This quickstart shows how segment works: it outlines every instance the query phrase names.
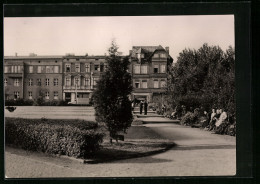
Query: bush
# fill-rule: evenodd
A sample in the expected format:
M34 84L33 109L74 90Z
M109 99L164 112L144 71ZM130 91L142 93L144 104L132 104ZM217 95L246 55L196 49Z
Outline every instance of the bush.
M5 103L6 106L29 106L33 105L34 101L33 103L33 100L29 100L19 99L16 100L12 99L10 100L6 100Z
M191 125L195 124L198 119L198 117L196 113L189 112L185 114L182 118L180 122L182 125Z
M81 120L50 120L46 119L42 120L38 119L30 119L10 118L6 118L5 123L6 143L11 144L15 146L20 147L26 150L36 151L40 151L53 154L57 154L84 158L90 155L94 152L99 149L99 146L102 141L104 135L98 128L98 124L94 122L88 122Z

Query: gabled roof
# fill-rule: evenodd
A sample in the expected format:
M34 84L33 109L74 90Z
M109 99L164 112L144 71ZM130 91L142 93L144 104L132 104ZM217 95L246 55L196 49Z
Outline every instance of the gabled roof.
M161 52L161 50L166 51L161 45L157 46L134 46L133 45L132 50L130 54L130 57L136 57L135 54L136 53L141 53L145 54L145 58L149 58L152 57L155 52L160 50ZM168 54L167 58L168 57L169 58L173 58Z

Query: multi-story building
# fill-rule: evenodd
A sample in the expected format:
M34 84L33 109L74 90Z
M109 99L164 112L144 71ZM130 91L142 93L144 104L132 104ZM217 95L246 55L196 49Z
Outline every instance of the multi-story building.
M4 57L4 77L5 95L5 99L16 99L20 98L28 100L34 100L41 96L47 101L62 100L62 56L39 56L34 55L30 56L24 56Z
M165 90L167 80L167 76L168 66L172 64L173 60L169 53L169 47L164 48L160 45L158 46L133 46L130 52L130 58L131 64L129 69L132 75L133 83L133 87L134 89L132 93L132 99L146 100L149 102L153 102L160 101L162 97L162 94Z
M63 94L63 99L71 103L82 104L89 104L92 94L97 82L100 78L100 74L105 71L106 67L106 56L76 56L71 55L63 57Z
M10 56L4 57L4 76L5 100L21 98L27 100L35 100L41 96L46 101L63 100L73 104L89 104L93 92L102 72L106 71L107 65L106 56L77 56L73 55L59 56L37 56L33 54L29 56ZM150 102L158 101L158 99L161 99L161 94L164 92L167 79L167 67L172 64L173 59L169 54L169 47L164 48L161 46L134 46L130 52L129 58L130 60L129 71L132 76L134 89L131 98L141 100L145 99Z

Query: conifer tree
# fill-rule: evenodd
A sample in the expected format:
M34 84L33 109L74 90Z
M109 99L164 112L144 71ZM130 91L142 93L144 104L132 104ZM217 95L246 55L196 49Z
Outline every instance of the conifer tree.
M97 83L97 87L93 95L93 99L95 110L96 122L106 123L105 124L110 134L110 141L112 144L112 138L116 136L118 132L122 131L126 134L126 131L131 125L133 118L131 108L131 102L128 96L131 94L132 88L131 75L127 72L129 64L129 60L128 57L122 57L118 55L118 47L113 40L111 46L109 49L109 55L107 58L108 67Z

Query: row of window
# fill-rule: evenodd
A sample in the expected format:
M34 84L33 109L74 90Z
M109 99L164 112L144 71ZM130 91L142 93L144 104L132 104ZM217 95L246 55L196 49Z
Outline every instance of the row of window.
M103 64L99 65L97 64L95 65L94 66L94 71L104 72L107 68L107 65L101 65ZM65 67L65 71L68 72L72 72L71 69L71 64L66 64ZM79 72L81 71L80 68L80 63L76 63L78 64L75 64L75 72ZM85 64L85 68L84 72L88 72L86 73L90 72L91 68L90 70L90 64Z
M154 53L153 58L166 58L166 54L164 53L157 53L159 54L155 54ZM144 54L142 53L143 54L137 53L136 54L137 58L140 58L138 59L143 58L144 58Z
M72 85L71 83L71 79L70 77L66 77L65 80L65 84L66 86L70 86ZM81 83L80 78L76 77L74 79L74 85L81 86L80 83ZM89 86L90 86L90 79L88 78L84 78L84 84L82 85ZM98 78L93 78L93 83L94 87L96 85L98 80L100 79Z
M134 65L134 73L137 74L141 74L139 73L143 74L147 74L148 72L148 66L146 65ZM153 68L153 72L156 73L165 73L166 71L166 65L163 65L155 64Z
M4 69L4 73L22 73L23 71L23 66L18 65L15 65L11 66L5 66Z
M37 73L59 73L59 66L37 66ZM34 73L33 68L33 66L29 66L29 73Z
M141 81L135 81L134 86L136 88L148 88L147 84L147 80L143 80ZM160 87L159 84L159 80L155 79L154 81L153 79L153 88L157 88L161 87L162 88L166 86L166 82L165 80L161 80L160 83Z
M20 86L20 84L19 79L14 79L14 86ZM56 78L53 79L53 84L54 86L58 86L58 79ZM45 85L48 86L50 85L50 79L46 78L45 81ZM28 86L33 86L33 79L29 79L28 82ZM41 79L37 79L37 83L35 83L39 86L43 85L42 84ZM7 86L7 80L5 77L4 82L4 86Z
M20 98L20 93L16 91L14 93L14 99L16 99ZM54 99L58 99L58 91L54 91L53 93L54 97ZM47 92L45 92L45 99L49 99L50 94L47 90ZM28 95L29 99L33 99L32 95L32 91L28 91Z
M16 79L14 79L14 86L20 86L20 83L18 78ZM4 80L4 86L7 86L7 82L8 82L6 78Z

